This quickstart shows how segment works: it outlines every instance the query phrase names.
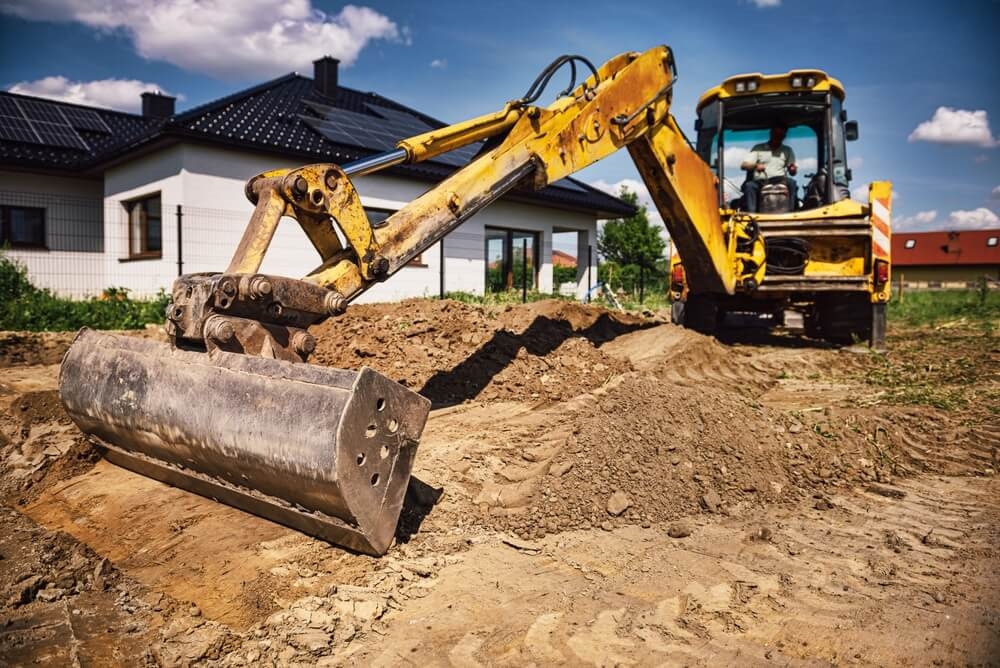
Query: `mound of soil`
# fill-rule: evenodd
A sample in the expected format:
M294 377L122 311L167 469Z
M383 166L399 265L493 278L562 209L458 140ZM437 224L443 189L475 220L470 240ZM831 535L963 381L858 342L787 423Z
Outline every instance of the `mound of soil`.
M59 363L76 334L75 332L0 332L0 368L24 365L46 365Z
M312 362L352 370L366 365L430 398L436 407L458 404L468 399L541 402L559 401L600 386L610 378L631 368L629 363L602 353L599 346L619 335L650 324L641 318L561 301L543 301L524 307L489 308L452 301L411 300L400 304L356 305L343 315L312 329L319 342Z

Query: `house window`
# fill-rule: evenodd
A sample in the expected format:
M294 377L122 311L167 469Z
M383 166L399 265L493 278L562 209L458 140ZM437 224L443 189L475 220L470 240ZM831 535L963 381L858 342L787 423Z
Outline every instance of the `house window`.
M14 248L35 248L42 249L46 248L45 221L45 209L34 207L8 206L0 206L0 247L7 246Z
M916 240L914 239L907 239L904 243L904 248L907 249L913 249L915 246Z
M486 227L486 265L485 288L487 292L502 292L508 290L518 290L523 288L536 289L538 284L538 264L539 234L536 232Z
M364 209L370 224L374 228L378 228L384 226L386 221L395 211L387 209L383 209L371 207L365 207ZM417 267L427 267L426 263L422 260L422 253L416 256L408 262L406 266Z
M125 203L129 221L129 258L162 258L162 226L161 199L159 193L157 195Z
M996 247L998 244L998 237L994 236L987 238L987 246L990 247Z

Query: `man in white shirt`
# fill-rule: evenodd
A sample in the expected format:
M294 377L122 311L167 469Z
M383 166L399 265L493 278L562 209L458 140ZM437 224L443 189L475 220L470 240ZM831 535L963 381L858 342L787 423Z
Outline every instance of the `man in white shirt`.
M797 191L796 183L791 177L797 173L794 150L782 143L787 133L787 127L783 124L775 124L771 129L768 143L755 145L740 167L749 173L742 187L745 209L749 212L757 212L760 189L770 179L778 177L784 178L789 190L789 195L793 209Z

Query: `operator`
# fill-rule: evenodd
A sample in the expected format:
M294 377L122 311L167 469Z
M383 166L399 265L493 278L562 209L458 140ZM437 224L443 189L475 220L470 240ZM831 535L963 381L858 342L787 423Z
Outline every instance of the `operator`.
M749 173L742 187L745 209L749 212L757 212L761 187L773 179L783 179L789 190L790 207L794 209L797 192L796 180L789 178L797 173L794 150L782 143L787 133L787 124L777 123L771 128L768 143L756 144L740 167Z

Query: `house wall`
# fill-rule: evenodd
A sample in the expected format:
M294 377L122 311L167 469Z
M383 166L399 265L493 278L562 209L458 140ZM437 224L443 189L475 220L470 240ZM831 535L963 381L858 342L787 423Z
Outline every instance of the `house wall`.
M96 294L107 286L104 281L102 185L100 180L0 171L0 205L31 207L44 209L46 249L11 249L5 252L10 257L24 264L32 281L36 286L50 289L70 296L79 297Z
M896 263L893 267L893 281L898 282L901 276L904 283L974 283L984 276L1000 280L1000 266L996 265L925 266L901 266Z
M183 204L183 272L224 270L253 211L243 192L247 179L261 172L300 164L267 156L187 144L161 151L109 170L105 182L105 209L110 212L105 234L108 274L116 279L111 284L127 286L137 293L148 294L169 286L177 273L176 204ZM539 286L541 292L552 292L552 231L578 230L594 245L597 225L591 215L514 202L502 201L484 209L443 240L445 290L483 293L485 272L485 226L496 226L541 232ZM128 224L123 202L159 191L163 208L163 256L159 259L119 262L128 255ZM403 298L438 295L441 287L441 246L437 243L422 254L422 266L406 266L387 281L370 289L359 298L358 302L395 301ZM289 219L279 226L260 271L280 275L303 276L320 262L301 229ZM432 184L374 174L353 180L364 206L396 210L427 190Z

